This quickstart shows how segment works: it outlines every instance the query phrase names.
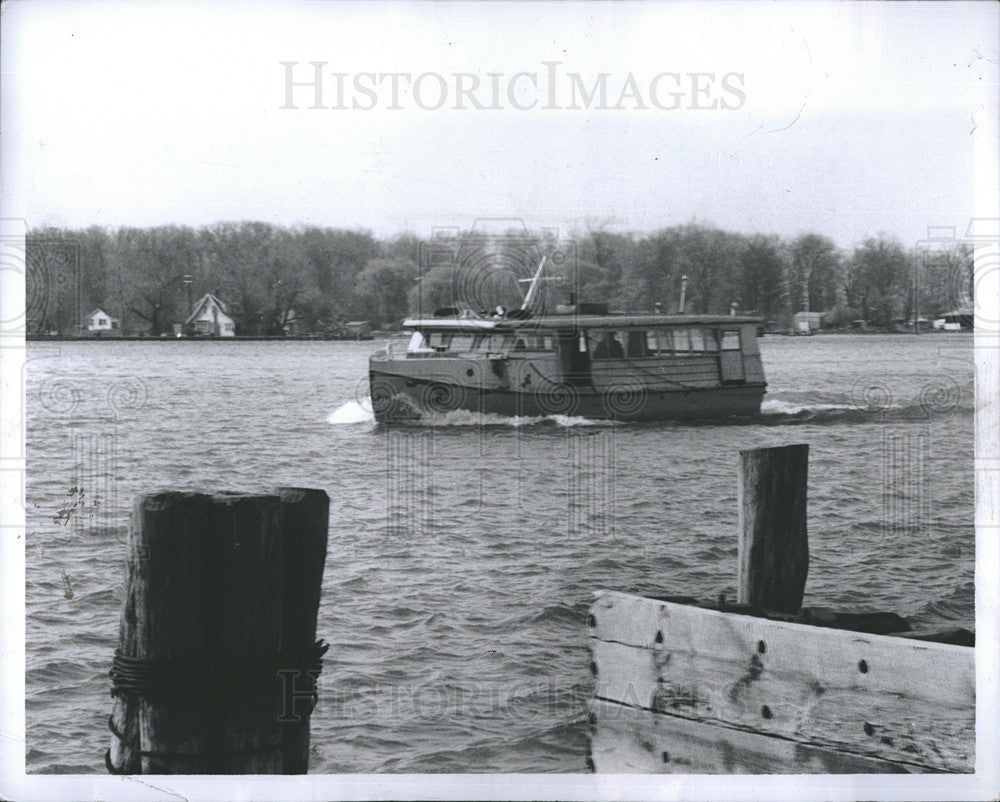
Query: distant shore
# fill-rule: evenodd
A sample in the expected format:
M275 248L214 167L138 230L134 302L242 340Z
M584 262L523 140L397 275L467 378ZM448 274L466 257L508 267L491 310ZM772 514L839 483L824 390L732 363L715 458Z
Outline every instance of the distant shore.
M342 338L300 335L239 335L232 337L186 337L139 335L123 336L105 336L47 335L29 334L24 338L28 341L81 342L111 342L134 341L179 342L229 342L252 341L302 341L325 342L365 342L396 336L402 333L385 333L369 338Z
M103 337L64 335L46 335L32 334L26 335L26 340L36 342L110 342L133 341L182 342L306 341L315 342L369 342L396 337L405 337L409 333L403 330L394 332L379 332L370 338L328 338L320 336L296 335L239 335L232 337L181 337L140 335ZM760 336L776 337L774 336L805 337L819 335L835 335L866 336L880 334L914 335L914 331L884 330L877 329L857 330L840 329L816 331L809 335L783 331L766 332ZM965 334L972 334L973 330L964 328L959 331L922 330L918 336L929 336Z

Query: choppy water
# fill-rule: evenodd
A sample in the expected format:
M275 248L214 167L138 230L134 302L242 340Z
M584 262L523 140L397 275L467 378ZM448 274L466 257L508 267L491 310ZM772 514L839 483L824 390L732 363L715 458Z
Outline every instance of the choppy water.
M586 612L595 588L711 598L736 591L736 469L739 449L804 441L810 444L809 519L811 565L806 604L896 611L921 624L973 626L973 339L967 335L766 337L760 342L770 386L761 417L748 423L627 427L570 419L550 421L474 420L459 414L434 427L384 430L373 425L364 388L367 355L381 343L303 342L182 342L30 343L27 382L27 768L35 772L102 772L110 702L107 673L117 638L128 508L137 493L167 488L265 490L280 485L320 486L331 496L330 542L318 632L332 644L320 683L321 700L312 720L311 772L583 772L587 729L583 703L590 693Z

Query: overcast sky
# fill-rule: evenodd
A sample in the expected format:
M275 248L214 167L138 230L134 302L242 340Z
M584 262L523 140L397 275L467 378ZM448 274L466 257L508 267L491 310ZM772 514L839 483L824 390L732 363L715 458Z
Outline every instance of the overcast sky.
M977 177L983 198L996 195L996 147L998 20L995 3L951 4L750 3L680 4L426 4L102 2L15 2L2 4L3 215L25 217L29 226L204 224L227 219L368 228L383 236L407 229L426 236L434 226L469 226L478 217L522 218L530 227L602 224L620 231L644 231L695 220L742 232L822 232L846 247L882 230L908 243L924 238L930 225L964 229L973 214Z

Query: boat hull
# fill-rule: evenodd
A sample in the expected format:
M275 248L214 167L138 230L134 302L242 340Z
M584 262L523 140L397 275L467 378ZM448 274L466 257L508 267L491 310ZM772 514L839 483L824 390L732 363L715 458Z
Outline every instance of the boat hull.
M602 389L566 384L551 385L542 390L521 391L500 387L485 387L477 383L466 384L434 378L402 375L372 368L369 375L372 405L376 420L380 423L434 421L458 411L514 417L572 416L592 419L631 422L647 422L725 418L758 415L766 387L765 383L747 383L698 388L670 389L647 388L634 383Z

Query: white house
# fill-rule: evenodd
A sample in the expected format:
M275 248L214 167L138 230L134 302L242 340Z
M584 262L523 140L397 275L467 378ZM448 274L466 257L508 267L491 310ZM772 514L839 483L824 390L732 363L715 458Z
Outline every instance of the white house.
M91 333L98 334L105 332L113 332L120 333L120 319L111 316L98 307L87 315L86 320L87 331Z
M208 293L196 303L193 313L185 320L185 330L196 336L206 336L231 337L235 336L235 328L233 319L226 314L224 305L212 293Z
M822 322L823 312L803 312L798 312L793 315L793 329L796 334L809 334L822 329Z

